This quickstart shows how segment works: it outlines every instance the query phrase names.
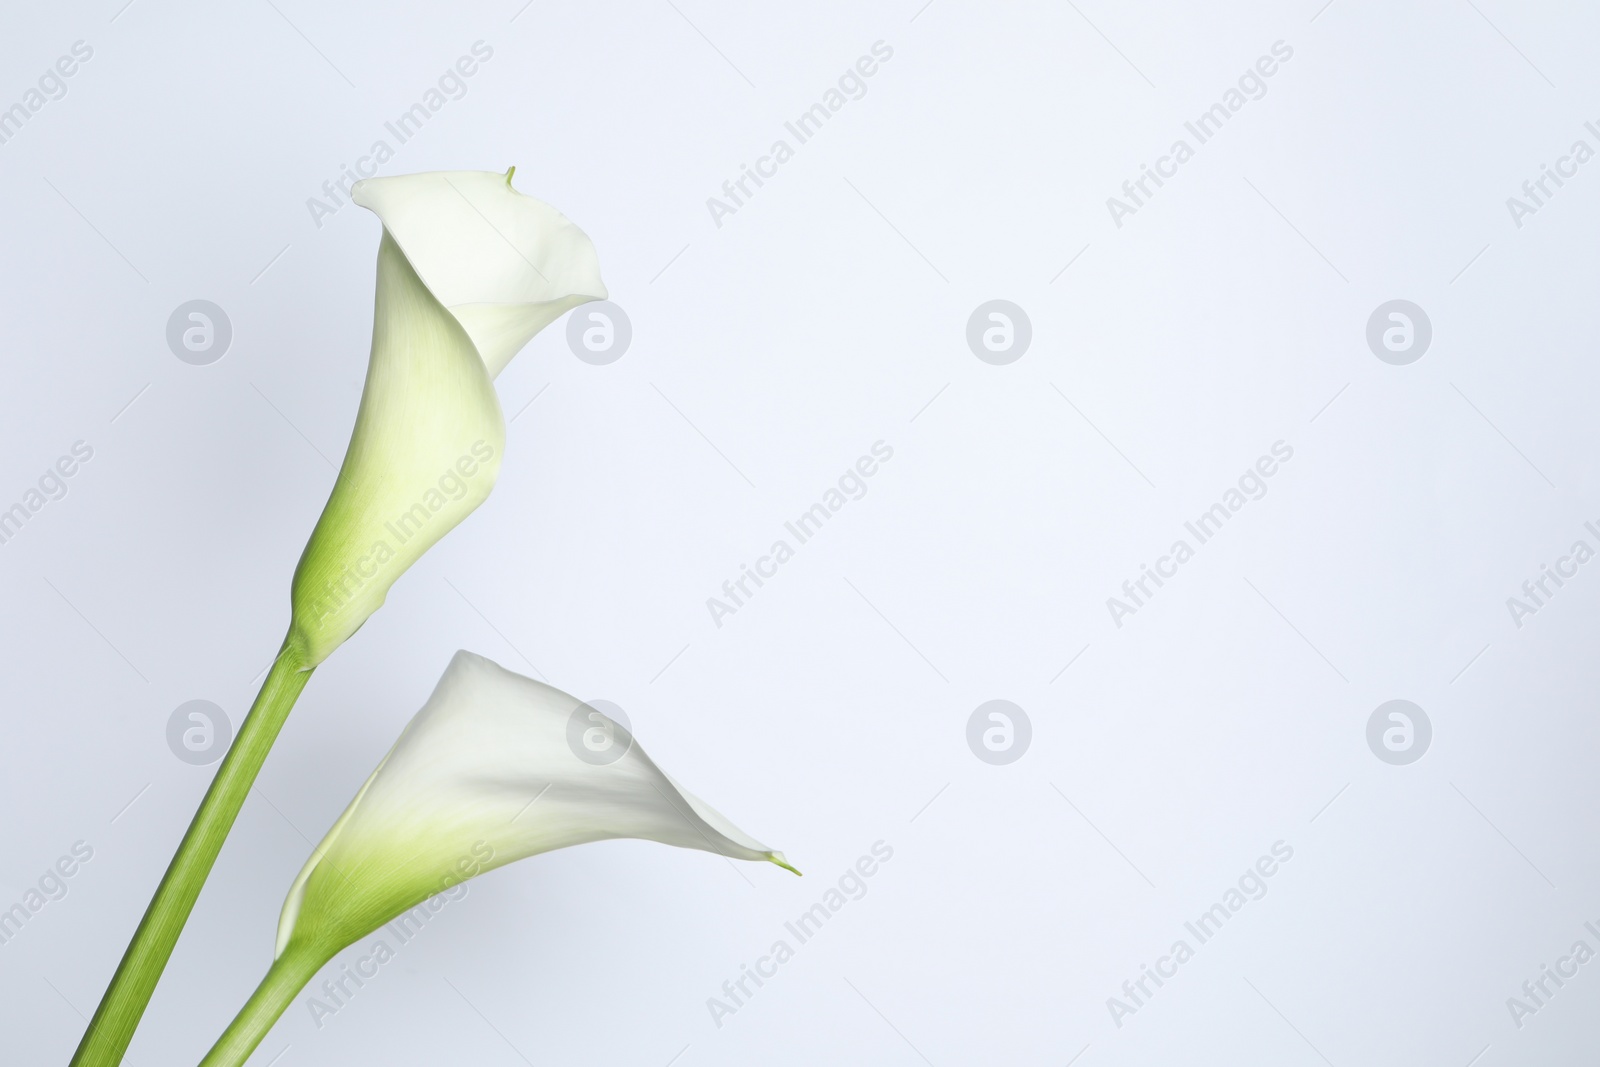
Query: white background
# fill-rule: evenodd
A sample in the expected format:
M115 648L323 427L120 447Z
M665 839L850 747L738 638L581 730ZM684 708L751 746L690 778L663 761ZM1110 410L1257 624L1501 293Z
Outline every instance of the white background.
M173 708L206 698L239 721L286 626L288 580L348 439L366 363L378 221L350 205L316 227L306 205L479 39L494 56L382 171L517 168L517 188L553 203L591 234L634 342L611 366L580 363L554 324L497 380L511 433L492 498L399 581L384 609L313 677L246 805L130 1050L129 1065L196 1062L264 972L288 882L460 646L624 710L658 763L805 870L806 877L636 841L585 846L486 875L320 1029L297 999L252 1063L712 1064L1556 1064L1595 1047L1600 963L1590 963L1519 1029L1506 1001L1600 922L1594 775L1600 564L1589 564L1519 629L1505 602L1600 519L1594 318L1600 162L1591 163L1518 227L1505 202L1600 120L1596 14L1572 3L1106 3L735 5L709 2L390 4L108 2L11 8L0 27L0 108L14 104L79 39L94 55L0 152L4 366L0 403L0 508L14 503L79 439L95 456L0 552L2 909L79 840L95 855L0 953L6 1063L65 1063L214 769L176 760L164 736ZM894 459L737 614L714 626L705 604L880 439ZM1135 615L1115 626L1105 603L1280 439L1294 458ZM879 839L894 858L736 1014L715 1025L707 1004ZM720 228L705 203L880 40L894 57ZM1280 40L1294 55L1138 212L1115 225L1105 203ZM1114 1022L1107 1004L1279 840L1294 857L1135 1014ZM180 363L164 340L172 309L201 297L226 309L235 338L216 364ZM969 314L996 297L1026 309L1033 345L1008 367L980 362L964 339ZM1367 748L1368 716L1397 697L1426 710L1434 739L1420 762L1391 767ZM991 767L967 748L968 715L996 697L1026 709L1034 736L1018 762ZM1392 298L1417 302L1434 327L1423 359L1390 366L1366 346L1367 317Z

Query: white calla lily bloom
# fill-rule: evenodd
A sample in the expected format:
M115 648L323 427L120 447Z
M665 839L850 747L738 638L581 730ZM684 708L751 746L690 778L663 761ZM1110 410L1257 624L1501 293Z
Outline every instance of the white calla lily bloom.
M482 656L458 651L431 695L315 850L290 889L280 917L274 963L257 991L201 1066L241 1064L296 993L341 949L463 881L519 859L586 842L635 837L745 860L765 860L796 872L783 856L750 836L659 768L620 723L562 691L505 669ZM600 757L594 752L594 737L602 737Z
M468 652L458 651L432 694L317 848L289 891L280 921L276 953L281 956L296 941L340 949L429 897L469 877L519 859L573 845L614 838L641 838L745 860L766 860L788 867L781 854L753 839L658 768L623 726L583 701ZM594 762L581 735L589 731L602 732L612 757Z
M353 185L353 201L376 212L385 227L379 249L373 338L368 373L349 447L328 502L297 566L292 589L293 619L290 636L306 666L317 666L381 605L394 581L431 546L484 501L495 483L505 445L505 424L492 380L536 333L576 305L606 297L594 248L585 233L550 206L511 188L509 173L443 172L366 179Z

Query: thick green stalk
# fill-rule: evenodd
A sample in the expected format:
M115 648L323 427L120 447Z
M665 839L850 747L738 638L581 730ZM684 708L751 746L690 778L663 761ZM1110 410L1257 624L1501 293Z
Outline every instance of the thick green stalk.
M202 1061L199 1067L241 1067L295 997L327 960L320 955L303 947L290 946L271 966L256 990Z
M284 644L161 881L71 1062L72 1067L116 1067L121 1061L205 881L245 799L286 718L311 675L297 641L290 637Z

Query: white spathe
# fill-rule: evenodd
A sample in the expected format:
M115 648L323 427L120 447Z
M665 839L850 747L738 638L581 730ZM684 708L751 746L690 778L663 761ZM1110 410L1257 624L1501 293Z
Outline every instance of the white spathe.
M522 858L581 843L616 838L641 838L745 860L766 860L792 870L782 855L749 836L658 768L623 727L567 693L504 669L484 657L460 650L427 701L319 845L291 887L280 918L276 955L293 945L326 958L424 900L468 878ZM584 731L598 730L615 748L602 763L582 757Z
M372 348L364 391L343 466L293 577L291 635L305 666L318 665L382 604L395 579L487 497L496 479L505 445L505 424L492 380L539 330L581 302L606 298L594 248L585 234L552 207L511 188L510 173L440 172L368 179L354 184L352 199L376 212L383 224L378 263Z
M584 232L549 205L511 189L510 176L483 172L437 172L361 180L352 187L352 202L375 211L433 296L457 318L475 345L492 379L538 331L578 304L606 298L594 247Z

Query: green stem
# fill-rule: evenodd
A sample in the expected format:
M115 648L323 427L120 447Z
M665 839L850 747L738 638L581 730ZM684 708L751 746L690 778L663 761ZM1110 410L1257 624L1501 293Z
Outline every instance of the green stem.
M204 883L244 801L290 710L310 677L299 644L287 638L158 887L71 1062L72 1067L115 1067L120 1063Z
M291 945L272 965L256 990L202 1061L199 1067L241 1067L294 998L326 961L323 956Z

